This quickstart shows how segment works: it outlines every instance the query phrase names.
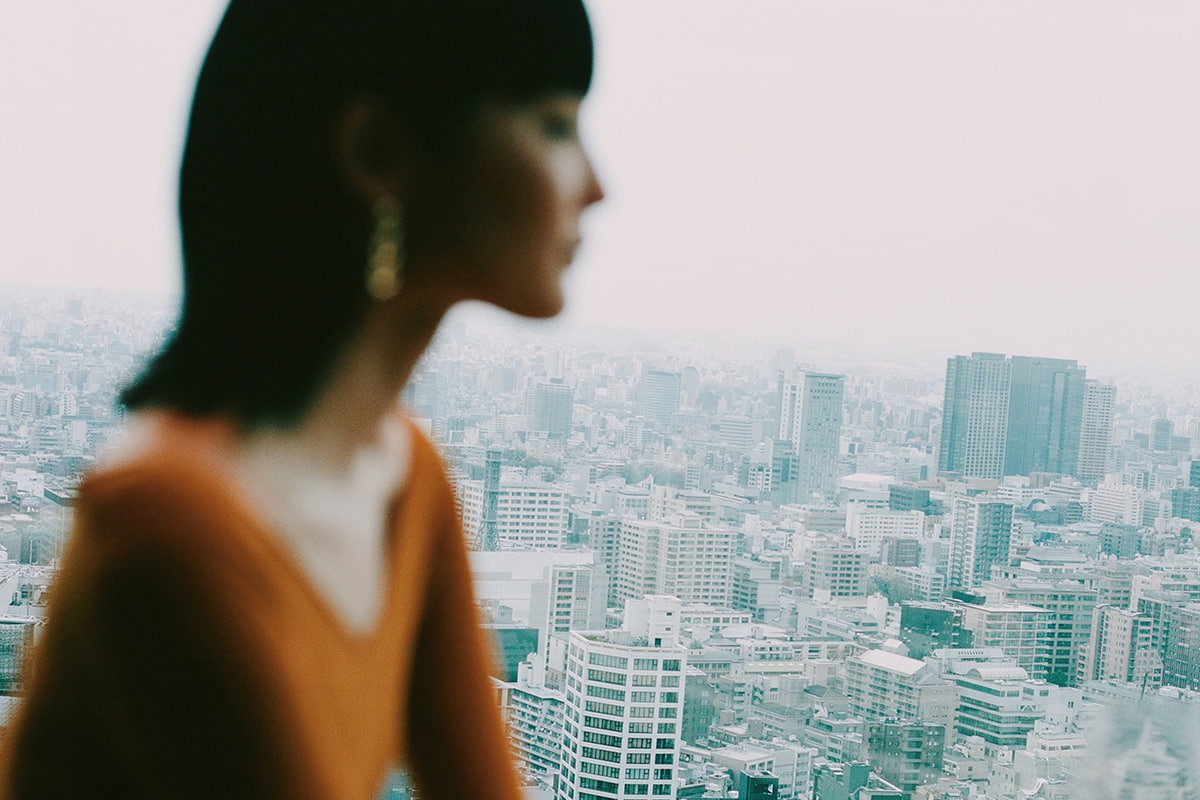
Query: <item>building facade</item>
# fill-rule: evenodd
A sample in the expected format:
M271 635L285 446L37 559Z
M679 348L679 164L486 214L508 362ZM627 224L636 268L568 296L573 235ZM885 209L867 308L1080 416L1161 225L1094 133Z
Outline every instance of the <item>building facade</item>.
M956 356L948 358L938 463L939 473L947 476L1000 479L1004 473L1012 363L1003 355L977 352L969 356Z
M1115 397L1116 393L1115 386L1088 379L1085 386L1082 410L1079 446L1079 458L1076 475L1080 482L1088 486L1097 486L1108 472L1112 443Z
M918 720L932 724L947 725L952 724L957 700L957 692L953 684L938 677L930 666L924 662L894 653L881 650L871 650L848 659L846 663L847 674L845 688L851 712L868 720Z
M1013 506L1009 503L983 497L955 496L951 502L950 517L950 554L947 582L949 586L972 587L990 579L992 565L1007 565L1013 532Z
M548 483L507 481L502 479L495 493L495 512L494 535L497 542L524 549L560 549L567 540L570 527L570 495L563 489ZM481 530L487 514L488 493L485 489L485 481L461 481L458 487L461 500L464 529L469 532Z
M686 650L678 644L678 622L681 605L677 599L658 596L645 599L641 613L630 614L632 603L627 606L627 630L570 633L566 667L564 738L557 794L558 800L621 800L644 797L674 798L683 707L683 680Z
M796 471L794 482L795 501L806 502L815 494L828 497L835 492L843 409L844 376L801 371L782 386L779 439L792 441Z
M1075 360L1017 356L1012 356L1010 394L1005 450L1004 475L1029 475L1035 472L1075 474L1079 463L1080 436L1087 378L1085 370Z
M737 532L725 526L709 526L696 514L676 514L661 522L645 520L624 520L621 525L612 595L617 602L640 598L648 594L670 594L686 602L726 606L731 603L732 577L730 566L736 552Z
M1133 610L1103 604L1094 609L1091 634L1088 644L1081 653L1079 672L1080 682L1095 680L1112 680L1129 683L1144 684L1155 688L1163 682L1163 661L1153 642L1154 629L1153 618Z

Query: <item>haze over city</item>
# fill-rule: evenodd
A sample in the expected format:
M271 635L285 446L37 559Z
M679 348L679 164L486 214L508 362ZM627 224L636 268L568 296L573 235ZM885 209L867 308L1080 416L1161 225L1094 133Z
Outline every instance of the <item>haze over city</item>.
M1167 0L1135 5L1114 0L819 0L590 0L598 68L580 129L608 197L585 216L585 243L567 278L567 310L555 321L528 322L475 304L454 309L399 396L404 415L438 448L457 501L441 531L463 524L478 614L494 647L493 683L529 800L1082 800L1194 800L1200 745L1200 353L1194 345L1200 258L1199 4ZM75 513L88 520L88 479L135 429L115 399L170 327L179 281L174 183L194 74L226 0L39 1L0 5L0 463L0 661L0 740L28 692L24 663L43 627ZM397 769L380 788L379 800L413 800L409 779ZM350 520L356 497L336 484L326 516ZM471 660L449 647L437 669Z
M583 127L609 197L589 218L587 241L570 278L568 313L557 325L610 327L911 348L942 354L980 350L1078 359L1097 370L1155 364L1183 377L1200 366L1189 332L1197 291L1200 111L1193 94L1200 72L1193 50L1200 10L1182 1L1135 6L1115 2L1001 3L766 2L750 4L598 1L591 4L597 34L597 76ZM1 282L173 292L178 286L173 210L174 173L192 75L222 3L210 0L168 6L144 0L92 6L56 1L0 9L0 68L10 77L0 89L6 123L0 162Z

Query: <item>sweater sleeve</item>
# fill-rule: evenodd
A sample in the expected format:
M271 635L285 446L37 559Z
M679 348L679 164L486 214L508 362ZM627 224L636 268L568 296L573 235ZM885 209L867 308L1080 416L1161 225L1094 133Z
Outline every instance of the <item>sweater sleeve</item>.
M425 611L415 656L407 737L411 770L422 797L434 800L485 797L495 800L520 800L522 796L511 755L511 748L490 676L491 657L479 622L464 539L453 509L453 499L448 499L448 521L436 541Z
M51 620L35 655L35 671L11 741L8 787L12 798L107 796L151 800L162 798L244 798L289 800L312 796L301 791L302 779L289 759L281 710L261 642L265 633L246 580L221 564L198 531L188 529L204 523L171 506L168 497L126 498L88 519L56 585Z

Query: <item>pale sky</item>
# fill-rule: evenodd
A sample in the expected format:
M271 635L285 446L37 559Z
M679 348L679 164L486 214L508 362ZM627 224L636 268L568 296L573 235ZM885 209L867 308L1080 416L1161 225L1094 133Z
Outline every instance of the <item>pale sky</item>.
M1200 5L1188 0L943 0L747 0L592 0L598 46L598 74L584 129L609 195L588 221L586 245L570 276L568 324L768 336L801 345L806 339L905 345L954 353L978 350L1075 358L1087 364L1178 361L1180 371L1200 375L1200 272ZM41 1L0 5L0 281L171 290L177 286L173 199L176 162L192 76L221 4L212 0Z

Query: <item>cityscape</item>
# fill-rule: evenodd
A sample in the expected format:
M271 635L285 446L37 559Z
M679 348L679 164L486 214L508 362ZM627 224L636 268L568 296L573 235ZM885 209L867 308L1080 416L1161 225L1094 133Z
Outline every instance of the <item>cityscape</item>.
M1069 358L1026 352L885 352L823 344L506 327L453 318L443 329L399 402L440 448L457 491L482 620L495 645L495 686L530 800L725 799L754 800L1198 800L1200 791L1200 385L1173 377L1110 373ZM40 630L70 522L75 488L122 426L116 393L167 334L175 313L169 299L111 292L7 287L0 292L0 597L11 601L0 616L0 726L21 701L23 663ZM387 796L413 796L398 774Z

